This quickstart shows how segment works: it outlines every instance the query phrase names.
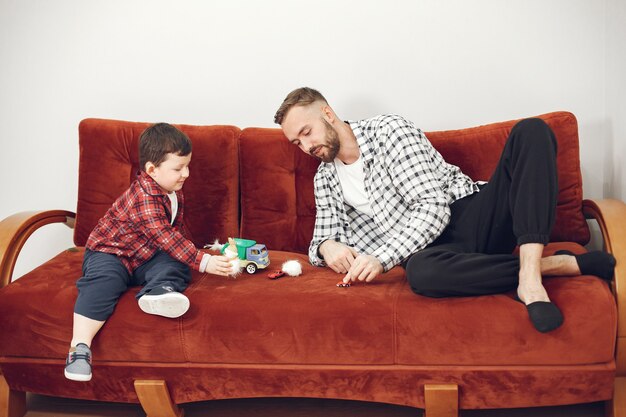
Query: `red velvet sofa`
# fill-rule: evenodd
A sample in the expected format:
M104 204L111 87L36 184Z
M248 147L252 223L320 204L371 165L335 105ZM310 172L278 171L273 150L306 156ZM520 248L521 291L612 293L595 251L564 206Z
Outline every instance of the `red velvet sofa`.
M458 409L529 407L607 401L612 414L626 416L626 319L625 306L626 206L620 200L583 201L576 118L567 111L540 115L554 129L558 141L559 195L556 223L546 255L562 248L582 253L590 235L585 216L595 218L599 222L606 250L614 253L618 262L613 285L591 276L544 279L546 288L566 318L562 328L544 335L533 329L524 306L508 294L478 297L434 299L412 294L401 267L397 267L370 284L338 289L339 274L309 265L306 254L316 215L312 181L318 162L288 143L279 129L178 125L193 141L191 175L185 186L187 225L197 246L236 235L267 244L273 270L289 259L299 259L303 265L302 276L268 280L266 270L234 279L196 273L186 293L192 304L187 314L177 320L142 314L131 290L122 297L113 315L93 342L94 376L90 383L71 382L63 377L64 360L71 337L72 315L85 241L97 221L133 179L138 168L137 139L148 124L87 118L79 126L80 161L77 213L59 210L19 213L0 222L0 416L23 416L26 392L63 397L119 402L140 402L149 416L181 416L184 403L206 400L251 397L312 397L373 401L425 408L427 416L456 415ZM514 120L466 129L426 133L443 156L475 179L488 180ZM13 266L23 244L37 228L57 221L73 227L75 248L68 249L12 283Z

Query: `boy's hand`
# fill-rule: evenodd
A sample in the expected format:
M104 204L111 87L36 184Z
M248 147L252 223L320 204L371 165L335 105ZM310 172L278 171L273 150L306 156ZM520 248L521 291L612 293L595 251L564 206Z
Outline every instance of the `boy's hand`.
M218 275L227 276L232 272L232 266L229 260L226 256L221 256L213 255L209 260L204 272Z

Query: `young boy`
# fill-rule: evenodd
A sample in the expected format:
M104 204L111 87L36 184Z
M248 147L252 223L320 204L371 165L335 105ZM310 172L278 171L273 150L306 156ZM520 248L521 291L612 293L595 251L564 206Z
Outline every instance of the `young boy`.
M140 174L125 193L119 197L91 233L87 242L83 265L83 276L76 282L79 291L74 311L73 337L65 368L65 378L77 381L88 381L92 378L90 345L94 337L112 313L119 298L130 286L144 285L136 297L140 308L147 313L173 318L183 315L189 309L189 300L182 294L191 279L190 267L203 272L226 276L230 271L230 264L226 256L212 256L198 250L188 238L183 221L184 198L182 192L183 183L188 178L192 147L190 139L181 131L166 123L159 123L148 128L140 135L139 150Z

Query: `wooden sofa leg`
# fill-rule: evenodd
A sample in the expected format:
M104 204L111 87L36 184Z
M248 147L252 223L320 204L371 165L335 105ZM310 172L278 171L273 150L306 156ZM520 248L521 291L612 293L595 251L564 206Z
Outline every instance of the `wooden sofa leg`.
M608 417L626 417L626 376L615 377L614 391L612 400L606 402L606 410L605 415Z
M136 380L134 383L136 393L143 408L146 413L147 417L183 417L184 411L172 402L165 380Z
M23 417L26 412L26 393L17 391L11 390L6 380L2 374L0 374L0 417Z
M425 409L424 417L458 417L458 386L455 384L428 384L424 386Z

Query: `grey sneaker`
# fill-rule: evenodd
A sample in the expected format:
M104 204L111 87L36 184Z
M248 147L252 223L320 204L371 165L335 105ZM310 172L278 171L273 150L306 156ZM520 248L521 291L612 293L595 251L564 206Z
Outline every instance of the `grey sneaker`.
M91 364L91 350L85 343L78 343L76 347L72 347L69 351L64 372L66 378L75 381L90 381L92 377Z
M138 299L139 308L146 313L163 316L170 318L176 318L182 316L189 308L190 303L188 298L184 295L176 291L171 286L164 286L152 289L151 291Z

